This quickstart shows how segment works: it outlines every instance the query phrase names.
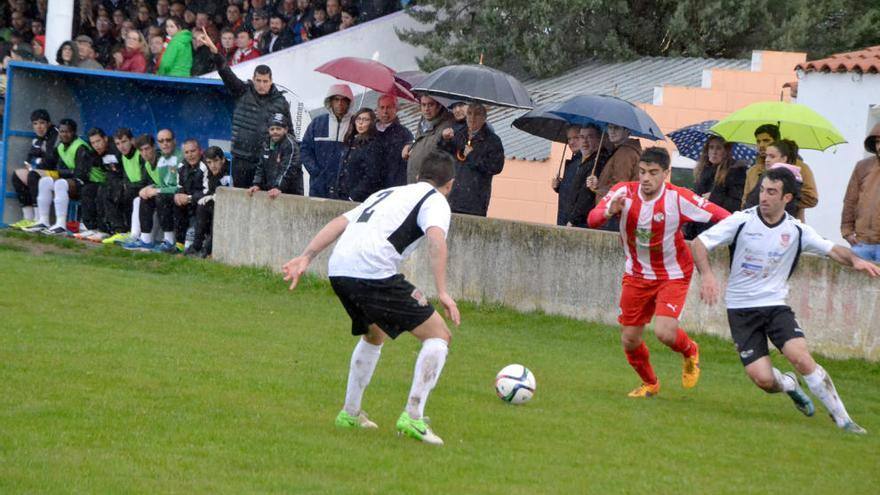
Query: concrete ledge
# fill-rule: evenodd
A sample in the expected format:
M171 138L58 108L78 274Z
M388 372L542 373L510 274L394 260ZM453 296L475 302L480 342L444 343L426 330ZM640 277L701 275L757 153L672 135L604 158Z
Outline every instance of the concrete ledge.
M535 310L587 320L616 324L624 257L617 234L500 220L454 215L449 238L450 260L448 274L450 291L455 298L482 303L497 303L523 311ZM250 197L242 190L220 188L216 197L214 255L217 260L232 265L267 266L276 271L290 258L300 253L313 235L331 219L352 207L351 203L283 195L272 201L263 192ZM818 257L803 256L793 280L789 301L795 311L813 349L831 357L880 360L880 334L875 323L879 320L880 285L865 276ZM699 277L694 277L682 323L687 330L730 338L724 306L708 307L699 301ZM420 248L402 268L409 279L429 295L434 291L426 250ZM728 271L726 250L719 250L713 259L716 272L724 279ZM329 250L312 264L313 272L325 277Z

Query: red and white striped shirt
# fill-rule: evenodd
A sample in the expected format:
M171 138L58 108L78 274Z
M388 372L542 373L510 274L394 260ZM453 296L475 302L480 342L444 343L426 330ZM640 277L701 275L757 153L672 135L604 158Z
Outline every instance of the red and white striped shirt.
M717 222L729 216L729 212L687 189L664 183L664 188L656 198L650 201L643 200L638 182L617 183L590 213L588 221L591 228L599 227L606 221L604 213L614 197L624 194L625 201L620 217L620 231L626 255L626 273L634 277L652 280L689 279L693 271L693 259L680 228L687 222Z

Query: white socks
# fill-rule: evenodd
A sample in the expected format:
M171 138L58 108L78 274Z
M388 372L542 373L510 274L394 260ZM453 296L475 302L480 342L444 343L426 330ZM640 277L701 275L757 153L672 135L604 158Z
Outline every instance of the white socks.
M131 231L130 235L134 238L138 238L141 234L141 229L139 217L139 209L141 200L140 196L133 199L133 204L131 220Z
M175 244L176 240L175 241L175 236L173 231L169 231L171 232L163 232L164 241L167 243L171 244Z
M412 419L422 419L426 402L429 394L436 384L444 365L448 352L448 345L445 340L438 338L431 338L424 341L416 362L413 381L406 407L406 411Z
M142 242L147 244L151 244L153 241L152 234L150 233L141 233L139 237Z
M50 222L50 212L53 200L54 180L50 177L42 177L38 183L38 196L37 201L38 205L39 223L49 226Z
M788 392L796 390L797 386L797 383L791 376L783 374L781 371L776 368L771 369L777 385L777 389L773 392Z
M68 180L60 179L54 182L54 202L56 218L55 226L66 227L67 214L69 202L69 194L68 196L69 187Z
M374 345L369 343L362 338L360 338L352 354L348 379L344 408L347 413L353 416L357 416L361 411L361 405L363 394L370 381L381 354L382 345Z
M22 209L22 215L24 220L34 220L35 218L35 208L32 206L23 206Z
M836 424L841 427L851 420L842 402L830 377L825 370L818 363L813 373L803 376L809 388L814 395L819 398L825 407L831 414Z

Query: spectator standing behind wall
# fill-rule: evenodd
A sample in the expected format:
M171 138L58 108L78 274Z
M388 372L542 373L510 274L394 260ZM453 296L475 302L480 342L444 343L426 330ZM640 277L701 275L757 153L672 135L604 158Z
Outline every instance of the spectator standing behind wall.
M557 225L564 226L569 223L569 215L574 192L573 186L578 167L582 160L581 148L582 140L580 133L580 127L576 126L570 126L566 131L567 144L572 153L572 157L565 161L561 178L558 174L552 179L551 186L558 196Z
M95 59L96 55L91 37L84 35L79 35L75 40L77 45L78 61L75 65L80 68L99 70L104 69Z
M406 185L407 162L402 157L403 148L413 142L413 134L402 125L397 117L398 103L396 96L384 95L378 99L377 110L377 138L382 148L385 171L382 188Z
M384 155L381 143L377 140L376 117L373 111L368 108L362 108L353 117L344 141L346 147L338 177L336 189L338 199L361 202L365 200L372 194L381 189L384 179L385 167L383 161Z
M414 141L411 145L405 146L402 152L402 156L407 162L407 184L415 183L422 163L429 153L438 149L443 149L438 146L442 139L442 135L445 130L453 126L454 122L453 115L438 102L430 96L424 95L420 99L420 109L421 115Z
M261 38L259 48L260 53L266 54L276 52L294 45L293 34L288 28L282 15L276 13L271 16L269 24L269 32Z
M841 235L852 247L853 252L865 259L873 261L880 261L880 122L872 128L864 143L866 151L875 155L858 162L853 171L846 191L841 219Z
M491 196L492 181L494 176L502 171L505 159L503 146L501 140L486 124L486 108L481 104L469 104L467 112L467 128L456 132L451 129L444 130L442 136L444 140L442 146L453 154L456 159L456 167L455 180L448 198L452 212L486 217Z
M592 123L580 129L580 134L582 143L581 154L582 159L578 165L577 172L574 180L572 198L569 211L567 217L569 226L584 228L588 228L587 217L598 202L594 191L587 187L587 178L592 175L600 175L611 153L601 140L602 132L600 128Z
M302 140L301 154L302 162L310 176L310 196L328 198L335 198L336 194L334 190L345 147L343 141L349 128L351 116L350 110L353 94L349 86L341 83L330 87L323 103L328 112L313 119L307 128Z
M235 187L248 188L253 184L254 172L259 161L264 137L268 135L268 124L270 115L281 113L290 121L290 112L289 105L282 92L272 83L272 71L267 65L260 65L255 68L252 81L242 82L230 69L224 56L220 54L216 46L204 30L197 34L214 55L214 62L226 88L236 100L232 123L232 176Z
M597 198L602 198L607 194L611 187L618 183L638 180L638 165L641 154L641 147L639 141L630 137L630 130L610 123L607 127L607 136L614 149L604 168L599 176L590 176L587 181L587 187L595 191ZM619 219L615 217L607 222L602 226L602 230L617 231Z
M711 136L704 145L701 155L694 169L694 175L695 185L693 189L695 193L732 213L740 210L741 200L748 164L743 161L737 161L732 156L732 149L733 143L727 143L721 136ZM712 225L704 223L694 222L685 226L683 230L686 239L690 240L695 238Z
M252 185L248 191L250 196L257 191L267 191L270 199L274 199L280 194L304 195L303 176L299 147L289 132L290 123L285 115L278 113L271 117L268 126L268 133L256 171Z

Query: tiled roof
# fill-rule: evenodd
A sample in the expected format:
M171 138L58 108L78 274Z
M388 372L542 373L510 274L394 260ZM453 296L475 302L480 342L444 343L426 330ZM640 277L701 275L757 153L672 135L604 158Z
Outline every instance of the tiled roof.
M605 94L614 95L634 103L649 103L653 101L654 87L666 85L700 87L704 69L722 69L749 70L750 60L647 57L625 62L611 62L591 60L559 76L546 79L533 79L523 81L537 106L546 102L562 101L579 94ZM512 127L513 120L524 114L525 110L489 107L488 121L502 140L507 158L537 161L546 160L550 154L550 141L536 137ZM402 102L398 115L402 124L411 130L415 129L419 120L419 105ZM359 104L375 108L377 95L368 93Z
M813 71L820 72L837 72L844 73L848 72L871 73L880 73L880 46L873 46L858 51L835 54L827 58L801 63L796 68L809 72Z

